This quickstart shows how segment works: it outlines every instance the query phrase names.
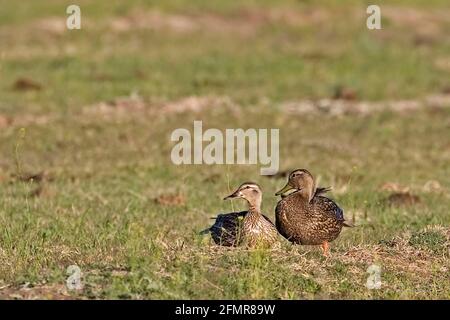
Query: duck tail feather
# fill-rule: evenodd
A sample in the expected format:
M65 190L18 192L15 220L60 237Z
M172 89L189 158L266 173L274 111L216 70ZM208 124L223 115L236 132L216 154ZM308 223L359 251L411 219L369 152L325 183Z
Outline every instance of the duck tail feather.
M211 232L211 228L206 228L208 229L205 229L199 232L199 235L203 235L208 234Z
M333 189L330 187L318 187L316 190L315 194L316 196L326 194L326 193L331 191Z
M344 221L343 224L344 227L350 227L348 228L356 227L356 225L348 221Z

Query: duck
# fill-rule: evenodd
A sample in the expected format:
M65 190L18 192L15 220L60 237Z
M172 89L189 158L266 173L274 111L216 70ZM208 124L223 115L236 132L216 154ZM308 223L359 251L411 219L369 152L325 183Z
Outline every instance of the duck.
M329 256L329 243L335 240L339 235L343 227L353 227L353 225L345 220L343 211L333 200L323 195L331 189L329 188L316 188L316 183L312 174L307 169L296 169L289 174L288 181L286 185L274 195L278 196L282 196L275 209L275 224L278 231L282 236L294 244L307 245L321 245L323 256ZM285 194L291 190L295 191L287 195Z
M245 246L250 248L261 247L272 247L276 242L278 238L278 232L275 226L269 218L261 213L262 195L262 189L258 184L251 182L245 182L238 187L236 191L224 198L224 200L235 199L243 199L247 201L248 205L248 211L234 212L223 214L219 214L215 219L215 224L201 233L211 233L211 236L216 244L227 246Z

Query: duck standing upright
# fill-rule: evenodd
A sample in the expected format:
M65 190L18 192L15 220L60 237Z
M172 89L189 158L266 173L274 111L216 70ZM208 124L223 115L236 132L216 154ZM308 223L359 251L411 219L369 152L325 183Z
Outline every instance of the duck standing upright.
M341 231L343 226L351 227L351 225L344 220L343 211L332 199L319 195L328 189L318 188L316 189L314 177L307 169L297 169L290 173L286 186L274 195L283 195L294 188L295 192L283 197L278 203L275 210L276 222L276 226L281 235L293 243L305 245L321 245L325 257L329 254L329 243L337 238Z

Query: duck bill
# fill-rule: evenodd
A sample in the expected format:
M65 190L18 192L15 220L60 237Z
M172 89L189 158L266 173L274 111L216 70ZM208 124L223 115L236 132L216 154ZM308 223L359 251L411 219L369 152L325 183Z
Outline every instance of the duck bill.
M235 191L235 192L224 198L223 200L227 200L237 198L241 197L240 196L238 191Z
M293 187L289 185L289 183L285 185L282 189L275 193L276 196L281 195L282 195L287 192L293 189Z

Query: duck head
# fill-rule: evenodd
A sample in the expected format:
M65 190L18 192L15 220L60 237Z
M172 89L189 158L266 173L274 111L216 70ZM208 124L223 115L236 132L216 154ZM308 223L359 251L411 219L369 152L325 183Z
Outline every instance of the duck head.
M283 196L287 192L291 190L295 190L307 199L309 203L314 196L315 190L315 183L314 178L308 170L304 169L298 169L293 171L289 175L287 184L280 190L275 194L276 196L280 195Z
M255 183L250 182L246 182L239 186L239 188L234 192L228 196L223 199L225 200L239 198L245 199L249 204L251 206L259 208L261 204L262 200L262 191L259 185Z

